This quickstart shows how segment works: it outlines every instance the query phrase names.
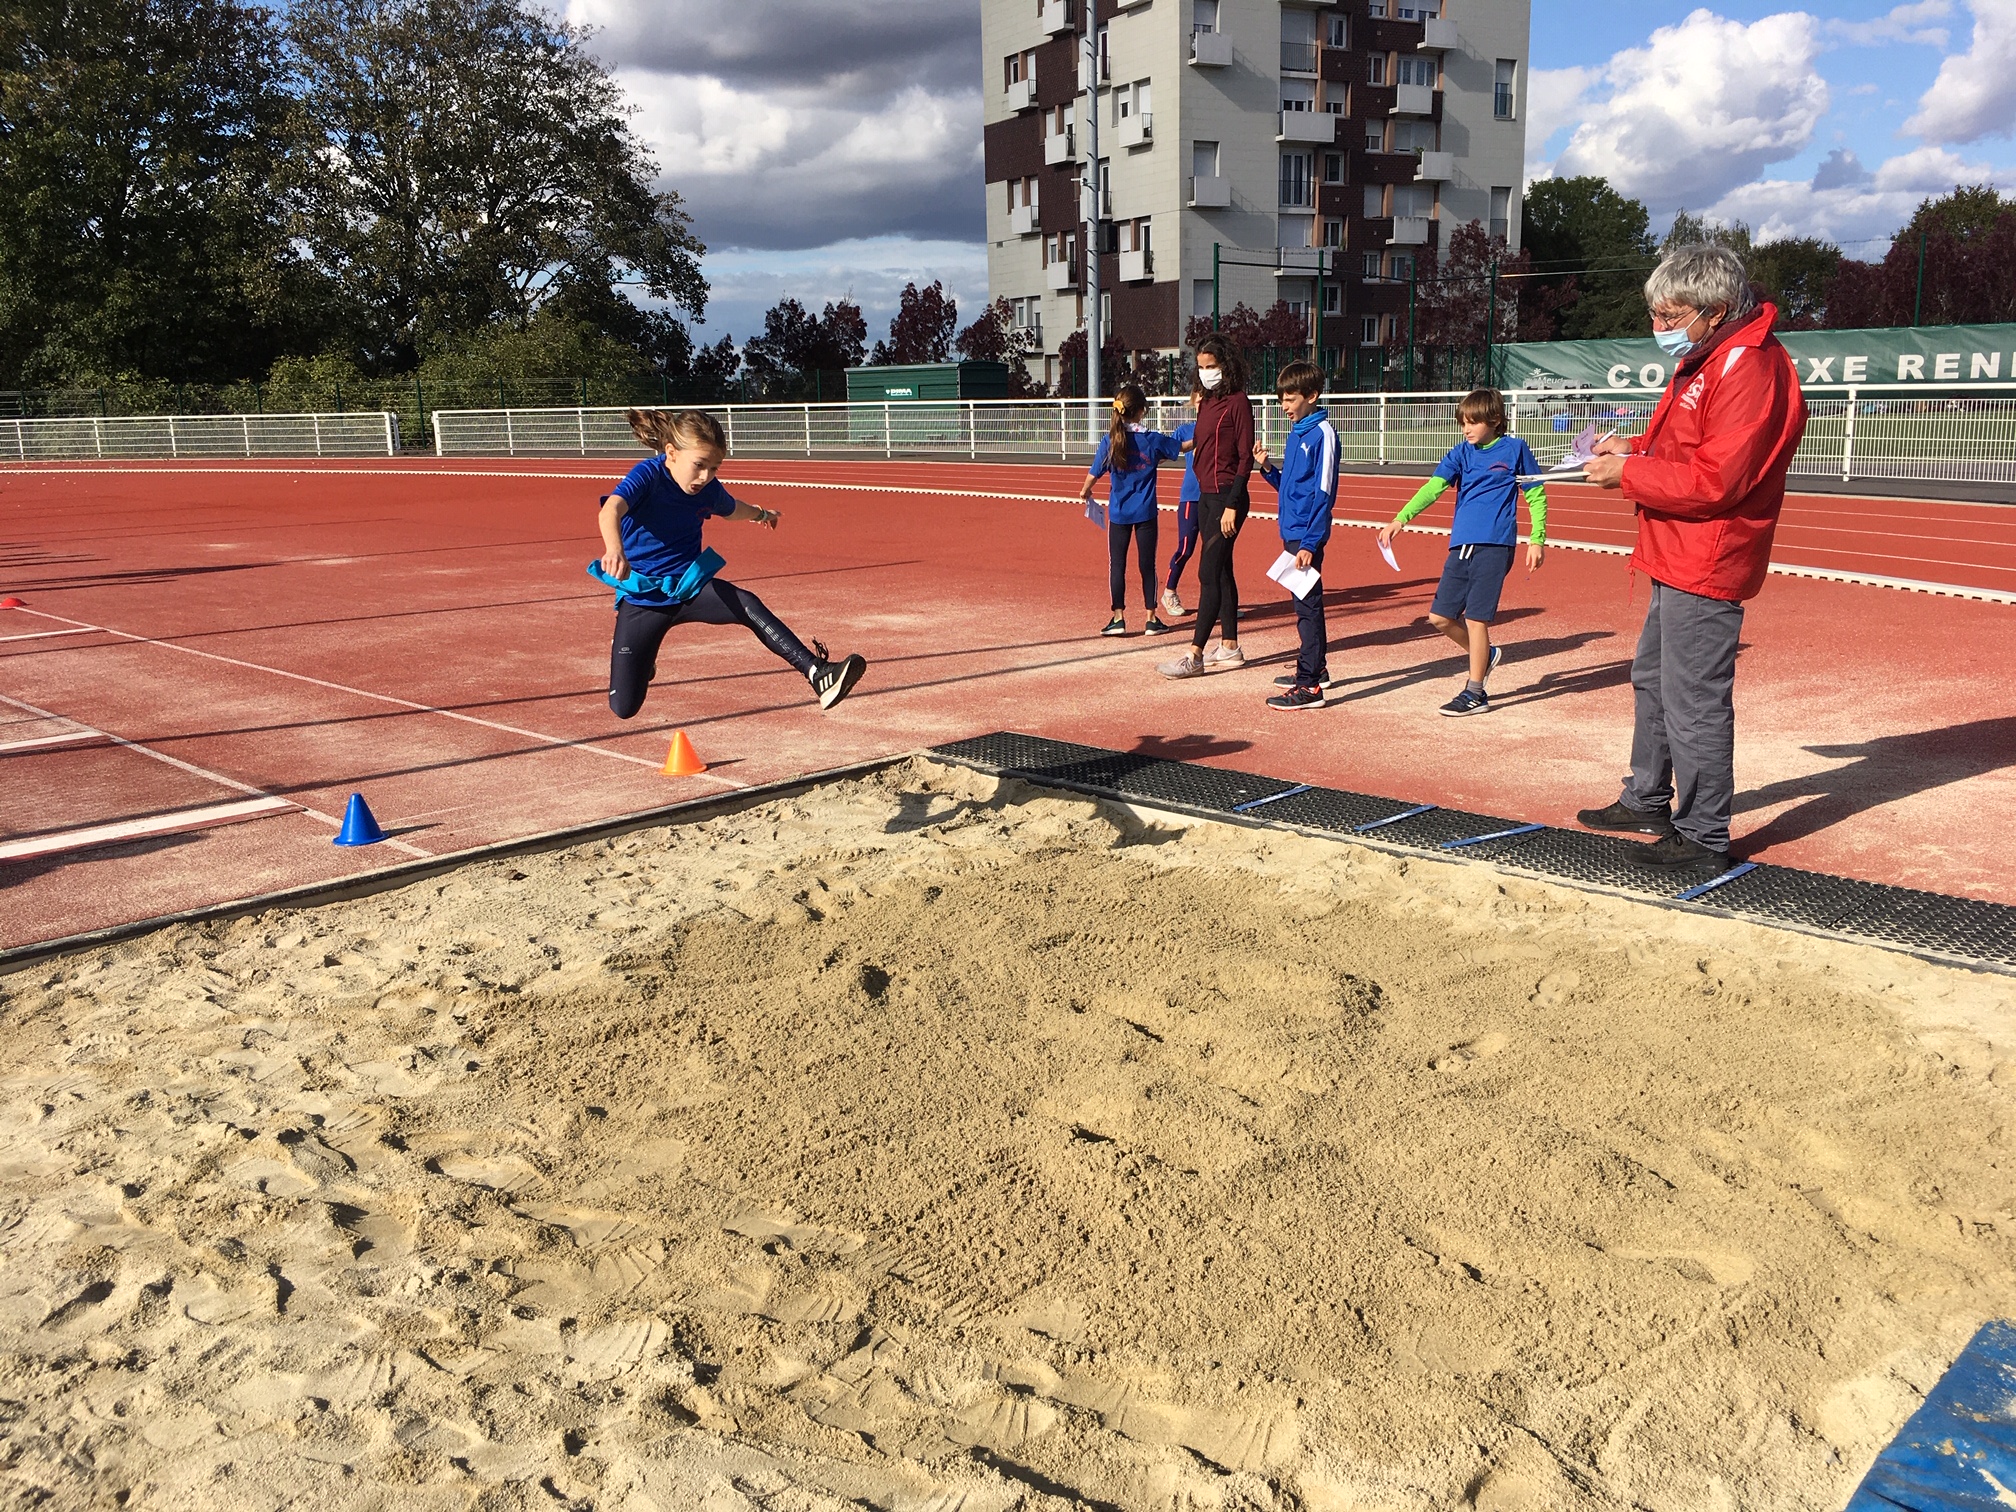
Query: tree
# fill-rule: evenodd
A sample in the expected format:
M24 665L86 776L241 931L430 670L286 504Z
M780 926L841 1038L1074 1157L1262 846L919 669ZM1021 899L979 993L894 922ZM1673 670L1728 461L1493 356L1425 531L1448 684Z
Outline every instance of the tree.
M1083 326L1070 333L1060 345L1058 354L1059 380L1054 392L1057 397L1083 397L1087 395L1087 365L1088 337ZM1121 383L1129 379L1129 352L1117 336L1109 333L1101 347L1100 388L1102 395L1111 396Z
M0 384L33 385L126 374L177 381L220 381L262 371L314 321L316 284L289 245L283 214L270 185L275 145L287 135L290 113L280 41L267 12L237 0L19 0L0 9L0 238Z
M292 151L289 176L299 237L340 290L355 346L369 367L404 369L431 343L503 320L524 327L543 303L569 289L607 290L621 280L696 316L703 314L707 289L697 262L703 250L676 195L653 188L657 167L627 125L621 89L585 46L585 32L535 11L528 0L295 0L287 12L303 129Z
M1427 247L1418 262L1415 323L1417 345L1467 353L1513 341L1519 335L1519 291L1532 262L1528 252L1511 253L1504 238L1490 235L1479 221L1470 221L1450 233L1446 248Z
M1221 311L1216 331L1251 358L1264 351L1280 354L1308 348L1311 337L1311 326L1306 313L1299 313L1284 300L1277 300L1266 312L1259 312L1241 301L1228 311ZM1193 348L1214 329L1210 316L1194 316L1186 325L1183 344Z
M1786 238L1753 247L1747 266L1753 280L1780 310L1780 329L1815 329L1825 326L1832 285L1843 261L1840 248L1820 238Z
M1753 252L1753 242L1748 224L1741 221L1731 223L1711 222L1702 217L1691 214L1683 207L1677 211L1674 219L1660 246L1662 254L1684 245L1706 244L1725 247L1735 252L1747 262Z
M1008 388L1010 397L1027 397L1037 394L1041 386L1032 378L1027 365L1028 359L1040 350L1040 342L1034 331L1015 325L1013 305L1005 296L991 304L974 323L959 331L954 348L967 360L1001 362L1009 368Z
M812 393L840 399L845 393L845 369L862 365L867 326L859 307L846 299L826 304L823 315L814 315L794 298L786 298L766 312L764 334L745 343L744 357L750 375L767 397L802 397Z
M2006 199L1990 186L1956 187L1950 196L1922 201L1909 223L1897 232L1886 255L1875 263L1843 259L1829 287L1825 317L1828 328L1913 324L1996 323L2016 319L2016 197ZM1923 295L1918 291L1922 249Z
M921 291L914 282L907 283L899 298L899 309L891 321L888 341L877 341L871 361L876 365L936 363L948 360L957 323L957 303L946 297L941 281L935 281Z
M1523 339L1590 339L1644 334L1646 324L1641 287L1655 260L1647 207L1620 194L1599 176L1537 180L1526 192L1522 216L1522 251L1528 255L1535 278L1522 280L1521 303L1524 310L1531 290L1534 327Z

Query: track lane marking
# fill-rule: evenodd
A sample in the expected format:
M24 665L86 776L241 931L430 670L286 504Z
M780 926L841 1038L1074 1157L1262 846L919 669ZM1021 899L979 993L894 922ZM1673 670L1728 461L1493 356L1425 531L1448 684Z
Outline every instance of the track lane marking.
M21 840L0 842L0 862L15 861L117 843L137 838L182 833L285 812L300 811L300 806L278 796L239 800L142 818L118 821L48 834Z

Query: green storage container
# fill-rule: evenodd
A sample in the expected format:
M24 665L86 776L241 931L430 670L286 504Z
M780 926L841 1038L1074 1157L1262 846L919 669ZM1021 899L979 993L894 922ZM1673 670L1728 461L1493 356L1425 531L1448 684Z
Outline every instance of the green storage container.
M857 367L847 370L850 443L881 447L886 437L894 447L964 447L968 422L959 401L1008 398L1008 367L998 362L966 361L928 364Z

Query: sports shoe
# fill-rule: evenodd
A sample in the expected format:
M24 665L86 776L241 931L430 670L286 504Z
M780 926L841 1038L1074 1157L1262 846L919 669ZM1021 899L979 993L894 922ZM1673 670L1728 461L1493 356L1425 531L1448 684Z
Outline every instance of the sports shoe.
M1208 671L1203 655L1194 651L1175 660L1158 665L1157 670L1163 677L1177 680L1203 676Z
M1242 649L1237 647L1226 647L1221 641L1206 657L1207 664L1213 670L1239 667L1244 665L1246 659Z
M1455 717L1489 712L1491 706L1487 694L1483 692L1472 691L1467 688L1441 707L1439 712L1443 715Z
M1273 679L1273 685L1282 688L1293 688L1301 684L1297 675L1291 673L1278 676ZM1333 683L1326 669L1317 679L1316 686L1327 689Z
M1577 814L1578 822L1588 828L1662 836L1671 832L1670 809L1664 805L1653 811L1643 811L1628 806L1620 800L1604 808L1583 810Z
M1151 612L1147 617L1144 627L1144 634L1151 636L1169 633L1172 627L1162 621Z
M1486 677L1496 670L1504 658L1504 647L1494 644L1490 648L1487 662Z
M809 681L819 700L822 709L829 710L846 697L865 672L868 663L859 654L851 654L839 661L818 660L809 673Z
M1100 631L1101 636L1124 636L1127 632L1123 615L1116 614Z
M1728 852L1711 849L1675 831L1669 831L1650 844L1633 848L1629 860L1638 865L1662 868L1712 868L1717 872L1727 870L1733 861Z
M1173 617L1182 617L1188 613L1178 597L1174 589L1170 588L1163 591L1160 601L1160 606L1163 612Z
M1320 708L1327 702L1322 687L1292 686L1286 691L1266 699L1266 707L1278 711L1293 711Z

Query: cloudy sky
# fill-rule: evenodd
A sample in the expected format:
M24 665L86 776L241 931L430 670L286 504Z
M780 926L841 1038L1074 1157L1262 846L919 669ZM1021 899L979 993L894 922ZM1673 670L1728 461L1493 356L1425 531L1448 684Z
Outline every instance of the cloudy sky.
M1660 223L1681 207L1747 223L1764 235L1826 235L1858 256L1873 256L1921 198L1969 181L2016 187L2016 0L1840 0L1811 12L1733 0L1701 8L1664 0L1535 0L1528 112L1528 175L1596 173L1648 203ZM714 292L703 336L759 331L763 311L787 293L815 306L851 292L880 336L904 281L942 278L966 312L985 300L978 0L570 0L569 17L599 28L595 48L615 66L637 109L636 124L694 214ZM1450 0L1459 22L1463 7L1493 0Z

